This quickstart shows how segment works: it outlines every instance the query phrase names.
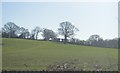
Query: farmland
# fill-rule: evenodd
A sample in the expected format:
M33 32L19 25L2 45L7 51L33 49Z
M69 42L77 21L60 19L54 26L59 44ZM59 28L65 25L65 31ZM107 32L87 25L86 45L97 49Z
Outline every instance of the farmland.
M47 41L38 41L34 40L20 39L16 39L12 38L8 39L9 38L3 38L2 41L2 62L3 60L2 64L3 70L46 70L51 69L50 66L53 66L65 64L69 65L70 68L71 66L71 70L74 66L74 70L96 70L96 67L99 66L99 69L104 70L118 70L118 49L110 48L102 48L98 47L84 46L79 45L65 44L57 42Z

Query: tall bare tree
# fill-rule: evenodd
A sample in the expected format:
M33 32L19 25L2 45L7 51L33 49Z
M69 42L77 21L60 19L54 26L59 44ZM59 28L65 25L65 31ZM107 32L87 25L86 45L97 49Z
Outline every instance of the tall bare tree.
M6 23L2 29L2 32L7 33L10 39L11 38L16 37L15 31L16 32L18 29L19 31L19 25L18 27L15 23L11 22L7 22L9 23Z
M93 35L91 35L88 40L89 44L93 46L97 46L102 45L103 40L99 35L95 34Z
M36 26L32 31L31 33L31 37L32 39L36 39L37 41L38 37L38 34L43 31L42 30L40 27Z
M55 32L49 29L44 29L43 31L43 35L41 36L43 36L45 40L49 40L51 37L51 41L52 40L56 39L57 35Z
M29 30L23 27L22 27L16 32L19 34L19 38L28 38L29 34Z
M58 28L59 35L60 34L64 36L64 43L68 42L67 41L67 38L74 35L76 31L80 31L73 25L72 24L72 23L67 21L65 22L60 23L60 28Z

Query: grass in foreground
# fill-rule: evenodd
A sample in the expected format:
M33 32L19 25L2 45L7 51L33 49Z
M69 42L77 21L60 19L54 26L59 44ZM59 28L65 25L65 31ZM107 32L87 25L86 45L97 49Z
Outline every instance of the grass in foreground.
M3 70L44 70L42 69L47 70L49 69L54 70L53 68L58 66L56 65L60 65L67 64L71 70L74 68L74 70L96 70L98 66L100 70L118 70L118 49L106 48L102 48L86 46L73 45L69 44L64 44L55 42L45 41L26 40L24 39L13 39L3 38L2 54L3 60ZM55 67L52 67L53 66Z

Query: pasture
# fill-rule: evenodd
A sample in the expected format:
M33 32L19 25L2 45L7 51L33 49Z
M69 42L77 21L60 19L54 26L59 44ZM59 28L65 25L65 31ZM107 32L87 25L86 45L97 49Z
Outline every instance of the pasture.
M99 69L102 70L109 70L113 71L114 70L118 70L118 49L110 48L102 48L98 47L84 46L68 44L58 43L60 42L43 41L29 40L21 39L3 38L2 41L2 66L3 70L51 70L49 69L54 70L51 68L53 68L52 66L56 67L56 65L60 65L64 64L68 65L71 70L88 70L86 71Z

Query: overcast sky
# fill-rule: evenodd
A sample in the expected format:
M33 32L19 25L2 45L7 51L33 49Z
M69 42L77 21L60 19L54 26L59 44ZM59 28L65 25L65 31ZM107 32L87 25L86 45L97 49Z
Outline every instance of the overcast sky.
M79 32L76 33L75 37L81 39L81 40L85 39L84 40L88 39L90 35L94 34L98 34L99 35L105 39L109 39L114 38L118 36L118 3L116 2L10 2L5 2L3 3L2 4L2 15L3 23L1 24L4 24L11 21L12 22L16 23L18 25L26 28L30 30L31 30L36 26L38 26L42 28L46 28L54 30L56 33L59 26L59 24L64 21L68 21L72 23L74 25L79 29Z

